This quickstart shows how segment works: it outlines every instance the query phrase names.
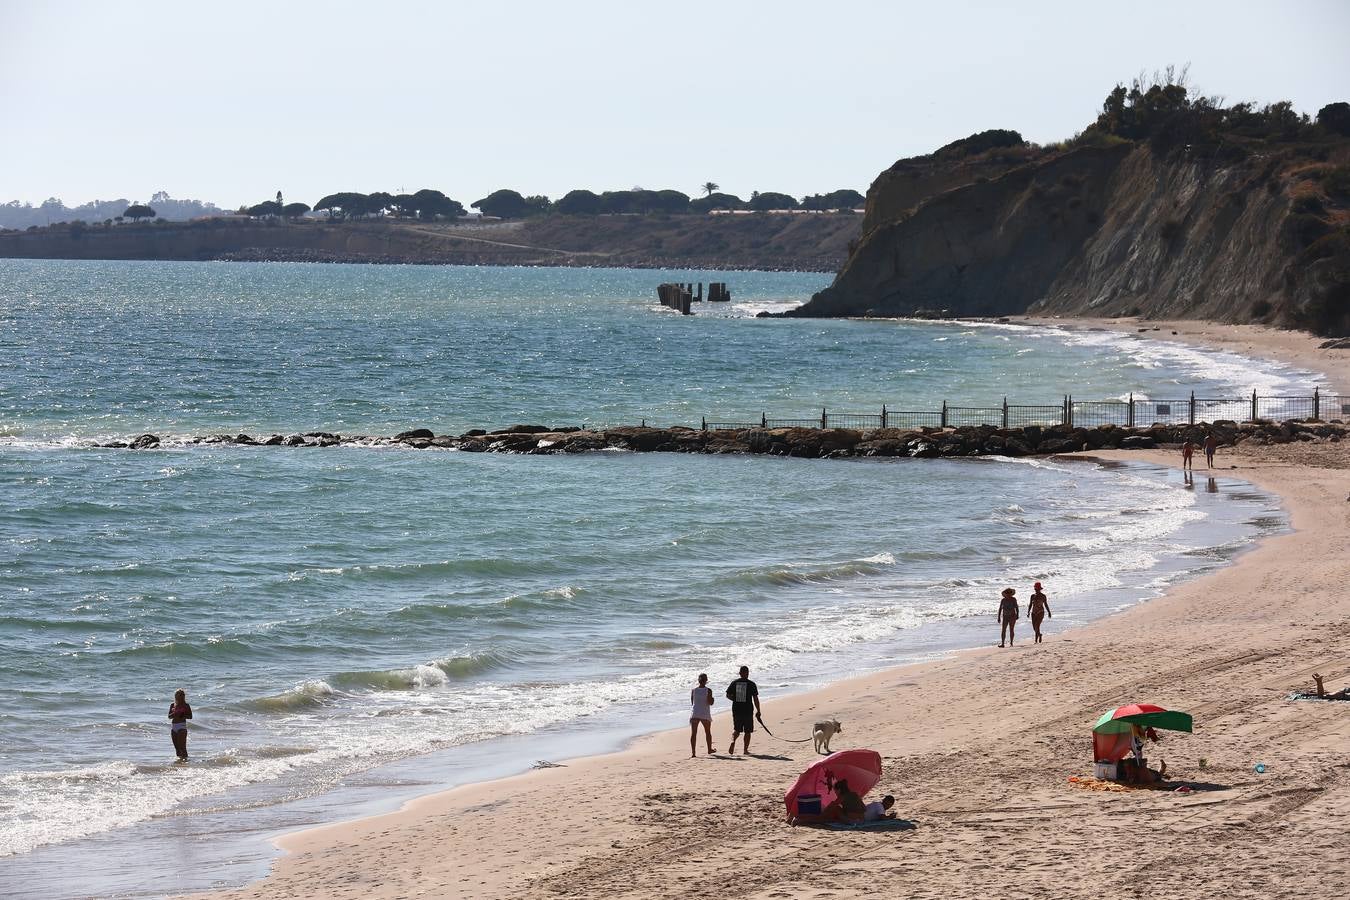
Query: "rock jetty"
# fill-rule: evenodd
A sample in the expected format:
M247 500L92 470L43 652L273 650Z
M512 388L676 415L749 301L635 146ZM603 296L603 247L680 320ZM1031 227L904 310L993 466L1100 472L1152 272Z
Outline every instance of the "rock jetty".
M1018 457L1086 452L1103 449L1143 449L1180 444L1189 438L1197 444L1212 432L1221 445L1292 443L1298 441L1341 441L1348 432L1344 422L1302 421L1236 423L1228 421L1194 425L1160 425L1131 429L1109 425L1087 428L1064 425L1003 428L988 426L907 429L885 428L867 430L800 428L705 430L683 427L622 426L599 429L519 424L494 431L474 428L460 435L439 435L427 428L408 429L391 436L345 435L323 431L254 437L247 434L219 434L187 439L189 445L230 445L254 447L327 448L347 445L408 447L413 449L530 454L576 453L603 450L721 454L756 454L808 458L903 457L920 458L998 456ZM127 440L104 443L100 447L137 450L155 449L167 445L157 435L143 434Z

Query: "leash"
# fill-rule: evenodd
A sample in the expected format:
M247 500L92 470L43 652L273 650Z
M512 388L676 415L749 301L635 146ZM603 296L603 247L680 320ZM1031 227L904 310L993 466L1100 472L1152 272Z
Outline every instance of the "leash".
M771 737L775 737L775 739L783 742L796 743L803 743L814 740L814 738L800 739L793 739L777 738L768 728L765 724L760 713L756 711L755 719L767 734Z

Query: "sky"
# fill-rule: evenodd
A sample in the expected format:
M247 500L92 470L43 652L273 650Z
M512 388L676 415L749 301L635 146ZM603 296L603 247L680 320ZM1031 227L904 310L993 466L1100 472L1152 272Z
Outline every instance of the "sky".
M1111 87L1145 70L1189 63L1192 84L1229 102L1290 100L1305 113L1350 95L1350 0L1062 2L813 2L527 0L183 2L0 0L0 201L147 199L157 191L234 207L283 195L310 203L331 192L436 188L467 205L500 187L557 198L569 190L676 189L695 196L707 180L746 198L756 189L800 196L847 187L862 191L889 164L987 128L1013 128L1037 143L1068 138L1092 121Z

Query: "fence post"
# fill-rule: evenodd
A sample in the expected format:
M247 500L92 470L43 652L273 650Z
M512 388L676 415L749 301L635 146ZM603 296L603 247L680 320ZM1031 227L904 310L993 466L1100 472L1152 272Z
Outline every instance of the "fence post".
M1007 398L1004 396L1002 407L1002 428L1007 431L1008 425L1008 407Z
M947 402L944 399L941 412L940 424L943 428L947 427L948 421L948 407Z
M820 426L822 430L827 429L827 415L826 410L823 406L822 410L821 421L821 426Z
M1196 404L1194 391L1192 391L1190 395L1189 406L1189 425L1195 425L1195 414Z
M1257 392L1255 388L1252 393L1251 410L1251 415L1249 421L1255 422L1258 417L1258 407Z
M888 417L887 408L884 403L882 407L881 420L881 428L886 429L888 426Z
M707 427L706 416L702 417L701 430L707 432ZM644 428L645 426L645 419L644 421Z
M1129 406L1127 416L1127 427L1133 429L1135 425L1134 416L1134 406L1133 395L1131 391L1128 402Z
M761 428L767 428L767 422L766 413L762 412L761 417Z
M1320 391L1319 387L1315 387L1313 397L1313 418L1319 420L1320 420Z

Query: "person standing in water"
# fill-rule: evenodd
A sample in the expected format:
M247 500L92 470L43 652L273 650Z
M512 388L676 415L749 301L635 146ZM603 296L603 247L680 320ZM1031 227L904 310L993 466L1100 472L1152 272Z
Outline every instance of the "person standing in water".
M714 751L711 735L711 706L715 703L713 693L707 686L708 675L701 673L698 677L698 684L691 692L691 714L690 718L691 730L690 742L691 746L691 758L696 757L696 751L698 731L701 723L705 734L708 754L712 755Z
M741 666L739 670L739 678L729 685L726 692L727 698L732 701L733 735L728 754L734 754L736 738L744 733L743 746L743 754L748 754L755 715L761 711L757 685L749 679L749 666Z
M1001 623L1000 640L999 647L1009 646L1013 645L1015 624L1020 614L1020 608L1013 588L1004 588L999 608L996 618Z
M1053 618L1046 595L1042 591L1042 586L1040 582L1035 582L1033 591L1029 599L1029 610L1031 621L1035 635L1034 642L1039 643L1043 641L1043 636L1041 630L1041 623L1046 616Z
M171 738L176 755L180 761L188 760L187 743L187 721L193 718L192 710L185 697L185 690L179 689L175 693L173 702L168 711L168 717L171 723Z
M1207 468L1213 468L1214 464L1214 455L1219 443L1215 434L1211 431L1206 436L1203 443L1203 447L1205 452Z

